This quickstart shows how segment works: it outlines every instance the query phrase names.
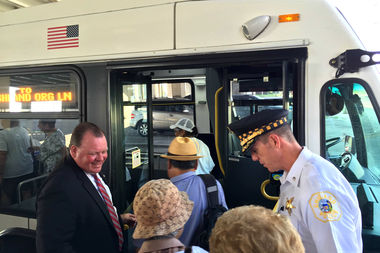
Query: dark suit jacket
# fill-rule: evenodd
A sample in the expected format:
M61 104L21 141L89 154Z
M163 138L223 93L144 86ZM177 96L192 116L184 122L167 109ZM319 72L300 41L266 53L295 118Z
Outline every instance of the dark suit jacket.
M37 230L36 236L37 252L42 253L75 252L108 253L119 252L118 247L118 238L106 206L96 189L82 169L77 166L73 159L68 157L62 167L51 173L39 193L37 199Z

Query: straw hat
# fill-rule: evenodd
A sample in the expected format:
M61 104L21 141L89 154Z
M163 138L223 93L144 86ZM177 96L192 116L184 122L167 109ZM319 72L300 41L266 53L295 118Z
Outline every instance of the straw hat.
M141 187L134 198L133 207L137 220L137 225L132 237L136 239L146 238L150 238L154 236L167 235L183 227L191 215L193 207L193 202L189 200L188 195L184 192L180 192L176 186L168 179L158 179L149 181Z
M197 150L196 145L193 140L187 137L177 137L175 138L174 138L170 145L168 149L168 154L166 155L161 155L161 157L173 160L183 161L187 161L196 160L203 157L204 156L197 156Z
M186 131L191 133L192 132L195 125L194 124L190 119L184 118L180 118L175 124L170 126L170 129L173 129L178 128Z

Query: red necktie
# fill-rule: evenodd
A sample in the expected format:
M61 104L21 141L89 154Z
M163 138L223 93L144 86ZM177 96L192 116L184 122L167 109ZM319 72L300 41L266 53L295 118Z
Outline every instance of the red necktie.
M118 236L119 242L119 250L123 249L122 248L123 242L124 240L121 228L119 223L118 216L116 213L111 200L104 187L102 183L95 173L94 176L93 174L94 178L99 191L100 192L103 199L107 206L108 211L109 213L115 229Z

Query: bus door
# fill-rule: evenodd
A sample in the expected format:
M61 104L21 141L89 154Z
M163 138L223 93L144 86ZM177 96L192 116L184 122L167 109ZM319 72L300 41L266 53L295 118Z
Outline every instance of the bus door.
M170 79L157 78L153 80L150 76L159 75L152 70L147 74L143 72L116 71L110 76L113 84L111 97L113 101L111 105L112 150L112 164L114 179L112 180L114 196L118 199L119 208L126 209L131 204L138 189L150 179L167 178L167 160L159 156L167 153L168 147L175 136L174 131L170 127L183 117L194 121L194 84L192 80L178 78ZM119 168L122 163L125 168ZM120 147L124 151L120 153Z
M112 144L111 151L112 181L113 195L117 198L118 208L124 210L130 206L133 201L134 195L141 186L151 178L150 173L151 168L149 162L152 158L150 157L152 153L149 136L149 131L151 118L150 107L151 100L149 99L151 90L151 80L149 76L138 75L124 71L111 72L111 134Z
M379 202L380 196L380 137L379 110L378 105L371 90L369 85L364 80L357 78L343 78L332 80L326 83L321 91L321 102L322 108L321 112L322 128L321 153L338 168L351 184L357 195L362 215L363 237L364 252L379 252L380 248L378 243L380 236L380 206Z
M261 111L265 109L275 109L284 108L289 110L288 118L296 137L302 143L303 139L297 130L299 127L296 114L298 105L295 95L301 89L298 74L300 74L298 61L280 61L274 63L248 66L228 69L227 78L227 85L229 86L228 103L228 122L230 123ZM272 209L276 202L263 197L260 187L261 184L270 177L270 173L258 162L253 162L250 155L241 153L241 147L238 139L234 134L228 133L228 148L227 174L225 180L226 196L230 207L238 206L248 204L262 205ZM279 192L279 183L275 186L267 186L268 195L278 196Z

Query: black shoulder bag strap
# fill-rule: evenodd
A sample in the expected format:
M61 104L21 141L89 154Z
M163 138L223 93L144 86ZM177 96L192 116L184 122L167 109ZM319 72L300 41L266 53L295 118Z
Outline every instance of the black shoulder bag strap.
M213 175L209 174L199 174L198 176L202 179L205 185L207 194L208 203L208 207L211 208L215 207L219 204L218 195L218 189L217 185L216 180Z

